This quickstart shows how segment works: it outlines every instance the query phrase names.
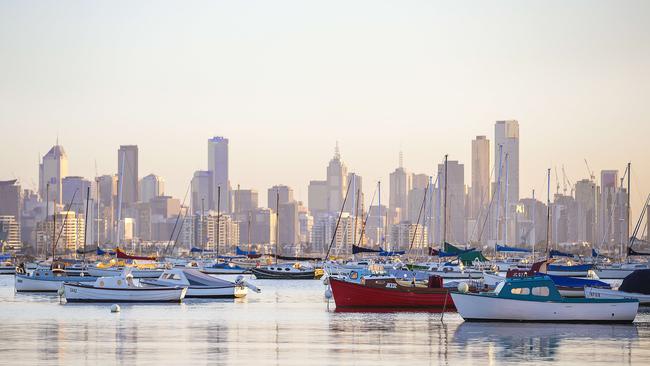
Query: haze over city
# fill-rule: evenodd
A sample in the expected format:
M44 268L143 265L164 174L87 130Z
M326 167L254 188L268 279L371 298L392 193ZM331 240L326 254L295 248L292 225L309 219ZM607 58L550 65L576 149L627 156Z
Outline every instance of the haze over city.
M120 144L138 144L141 176L152 172L165 178L167 193L181 198L195 170L207 168L205 139L218 134L230 138L230 182L262 191L279 182L293 187L297 198L306 202L308 181L321 176L338 140L344 162L367 181L387 180L402 150L406 169L432 175L445 154L464 163L469 178L470 142L477 135L492 136L494 120L517 119L521 127L521 197L528 196L533 188L544 193L546 168L564 167L572 182L589 176L582 160L587 157L592 170L623 169L629 160L633 163L632 205L635 212L650 189L650 173L647 168L650 71L649 5L646 1L496 2L450 6L416 1L396 7L389 2L336 2L322 5L299 2L255 2L251 4L196 2L181 5L166 1L127 3L68 2L64 10L56 3L24 1L0 4L2 79L0 86L0 122L3 133L3 150L11 153L2 162L1 179L18 178L24 187L36 188L38 179L37 161L59 139L70 157L69 174L90 177L99 174L117 173L116 151Z

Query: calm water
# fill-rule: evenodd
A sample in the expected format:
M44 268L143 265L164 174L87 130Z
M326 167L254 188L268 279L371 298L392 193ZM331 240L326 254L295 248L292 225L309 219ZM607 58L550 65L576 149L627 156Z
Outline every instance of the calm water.
M429 364L529 364L550 363L573 364L650 364L650 312L640 313L633 325L591 325L464 323L456 313L448 313L440 322L440 314L424 313L337 313L323 298L324 287L321 281L254 281L262 290L261 294L250 293L246 299L225 301L187 300L182 304L148 305L122 305L122 313L110 313L110 304L95 305L59 304L56 295L14 294L13 276L0 276L0 363L41 364L186 364L283 365L350 364L366 365Z

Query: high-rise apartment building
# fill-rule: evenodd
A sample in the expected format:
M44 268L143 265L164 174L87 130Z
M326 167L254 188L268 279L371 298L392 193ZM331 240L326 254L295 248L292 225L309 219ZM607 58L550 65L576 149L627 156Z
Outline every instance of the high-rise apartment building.
M407 219L408 211L408 194L412 187L412 175L407 172L403 167L403 162L402 155L400 152L399 166L389 175L389 210L388 215L389 225L394 224Z
M152 199L159 196L163 196L165 193L165 182L163 178L157 175L153 174L149 174L141 179L139 183L139 200L142 202L148 202Z
M191 200L190 205L192 214L200 214L202 210L207 211L213 209L214 195L214 183L211 171L195 171L191 183Z
M137 202L138 200L138 172L138 145L121 145L118 151L118 195L121 191L122 204L127 207Z
M437 219L437 225L438 231L436 234L437 242L442 242L443 239L451 243L462 243L466 242L465 201L464 165L456 161L447 161L447 179L445 176L445 164L438 164L438 170L440 197L440 206L438 211L440 214ZM445 214L445 181L446 183L446 216Z
M46 155L43 156L42 161L39 166L39 194L44 201L48 196L50 201L54 201L61 202L62 198L62 178L68 175L68 158L66 153L62 146L57 143L57 145L53 146ZM49 183L49 195L46 191Z
M472 175L471 190L469 219L480 219L480 213L487 214L484 209L489 204L490 198L489 183L490 175L490 143L486 136L477 136L472 142L471 155L472 153L471 168Z
M231 190L229 178L229 139L220 136L216 136L208 140L208 171L212 172L213 184L213 191L214 199L213 206L216 210L218 202L221 212L228 213L232 211L231 207L230 192Z

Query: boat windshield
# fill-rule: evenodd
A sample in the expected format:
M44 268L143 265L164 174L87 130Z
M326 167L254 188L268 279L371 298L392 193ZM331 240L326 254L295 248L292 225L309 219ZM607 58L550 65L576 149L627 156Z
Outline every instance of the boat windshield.
M499 282L494 291L497 296L503 288L505 284L505 282Z

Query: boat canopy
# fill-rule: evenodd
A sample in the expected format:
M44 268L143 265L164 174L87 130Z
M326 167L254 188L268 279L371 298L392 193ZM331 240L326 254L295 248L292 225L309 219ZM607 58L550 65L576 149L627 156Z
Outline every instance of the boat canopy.
M574 255L567 253L561 252L557 250L551 250L549 254L549 257L564 257L573 258L574 256Z
M642 252L638 252L636 251L630 247L628 247L627 255L630 256L650 256L650 253Z
M650 269L645 269L643 270L637 270L625 277L618 291L620 291L650 295Z
M5 254L0 254L0 261L6 261L11 259L11 255Z
M472 263L477 260L480 262L486 262L487 260L482 254L480 251L473 250L465 252L459 255L458 254L458 258L464 265L468 265Z
M382 251L379 249L374 249L362 247L361 246L353 245L352 248L352 254L365 253L378 253Z
M511 247L503 245L504 246L496 244L496 251L499 252L512 252L527 253L531 252L531 250L526 248L523 248Z
M153 256L140 256L132 255L128 254L122 250L118 247L116 250L117 258L121 259L142 260L148 260L155 261L157 257Z
M380 246L379 256L395 256L404 255L405 253L405 251L387 251L383 250Z
M242 250L238 245L236 248L236 255L240 255L240 256L244 255L245 256L253 255L257 255L259 254L255 251L246 251Z
M107 254L112 256L113 255L117 254L113 251L107 250L109 251L102 250L102 249L98 247L96 253L98 256L107 255Z

